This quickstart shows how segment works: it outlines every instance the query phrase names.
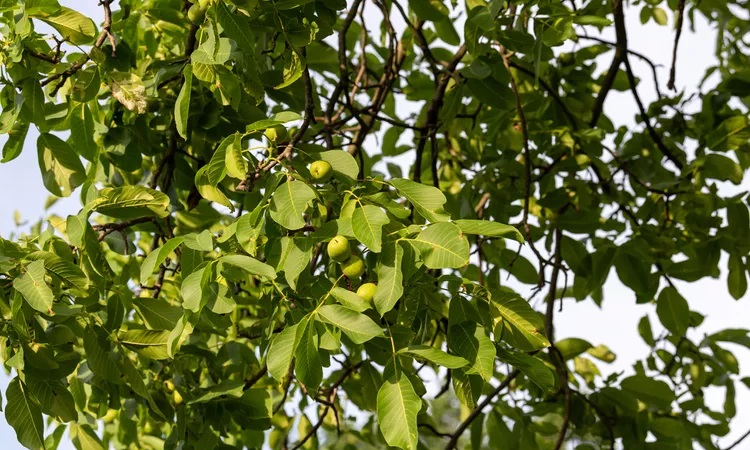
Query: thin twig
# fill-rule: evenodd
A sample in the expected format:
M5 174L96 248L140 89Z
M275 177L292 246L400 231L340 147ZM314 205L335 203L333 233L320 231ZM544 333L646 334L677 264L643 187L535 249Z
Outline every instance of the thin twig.
M421 183L422 160L425 147L428 139L431 139L437 131L439 124L438 125L439 114L449 82L452 78L457 67L460 62L467 53L467 48L464 43L457 51L455 55L438 81L436 89L426 113L425 120L419 135L419 139L417 144L414 168L413 180ZM432 165L436 167L432 171L433 174L437 172L436 168L437 160L433 157Z
M253 377L245 381L243 388L243 392L249 389L259 381L267 374L268 370L265 364Z
M682 31L684 19L685 0L680 0L677 9L677 18L674 42L672 56L672 60L670 72L670 77L667 85L669 89L676 91L675 83L676 79L676 66L678 47Z
M624 17L623 0L612 0L616 35L617 41L615 45L615 54L595 102L592 112L592 116L590 126L595 128L603 111L605 100L614 83L618 71L621 64L625 61L627 54L627 36L625 26Z

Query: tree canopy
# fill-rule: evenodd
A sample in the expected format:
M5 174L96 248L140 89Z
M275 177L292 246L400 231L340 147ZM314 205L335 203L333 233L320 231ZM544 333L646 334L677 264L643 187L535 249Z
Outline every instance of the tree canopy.
M34 138L42 180L52 198L79 196L81 209L68 217L52 216L22 236L0 238L0 356L14 377L5 393L5 416L25 448L52 450L68 435L78 449L382 448L561 449L715 449L734 424L736 391L750 386L728 344L750 345L747 329L727 329L693 341L686 333L703 322L678 282L725 277L727 292L737 300L746 295L750 230L747 193L726 196L719 186L742 183L750 163L747 105L750 94L746 4L735 0L636 0L627 7L622 0L465 0L195 0L101 0L103 24L53 0L0 0L2 162L10 164ZM639 303L654 303L660 324L643 317L637 329L652 352L633 364L633 374L602 376L598 367L616 357L606 346L577 338L555 339L555 315L562 302L592 302L607 309L606 279L617 277ZM676 57L697 57L679 46L680 35L699 15L719 29L715 65L705 74L720 81L678 91ZM628 46L625 13L675 28L673 60L653 62ZM613 91L628 93L639 109L635 127L616 126L604 112ZM644 103L638 84L653 77L657 99ZM708 406L703 393L717 387L725 398L720 410ZM633 60L645 60L653 70L634 74ZM672 66L666 82L656 64ZM597 36L614 29L612 42Z

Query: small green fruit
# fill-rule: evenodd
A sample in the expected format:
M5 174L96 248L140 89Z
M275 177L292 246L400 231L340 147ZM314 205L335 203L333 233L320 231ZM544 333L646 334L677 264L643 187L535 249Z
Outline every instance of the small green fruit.
M167 393L171 393L175 390L175 386L172 380L167 380L163 382L164 389Z
M363 283L358 289L356 293L359 296L369 303L372 303L377 286L377 285L373 283Z
M102 421L106 424L112 423L115 420L117 416L117 410L113 409L108 409L107 413L102 417Z
M275 142L282 142L287 139L288 135L287 129L281 125L276 125L272 127L265 130L264 134L270 141Z
M172 394L175 405L179 405L183 403L184 401L183 397L182 396L179 392L180 391L175 390Z
M188 19L195 25L199 25L204 22L205 16L205 10L201 8L198 4L193 4L189 9L187 15Z
M312 163L309 168L311 175L313 179L320 182L324 182L331 178L332 174L332 168L331 164L325 161L319 160Z
M365 267L364 262L360 257L355 255L351 255L346 261L341 264L343 274L349 278L357 278L363 275L365 271Z
M207 10L210 6L212 2L212 0L198 0L198 4L203 11Z
M345 236L338 235L331 240L328 244L327 248L327 252L330 258L335 261L340 262L346 261L351 255L351 249L350 244L348 240Z

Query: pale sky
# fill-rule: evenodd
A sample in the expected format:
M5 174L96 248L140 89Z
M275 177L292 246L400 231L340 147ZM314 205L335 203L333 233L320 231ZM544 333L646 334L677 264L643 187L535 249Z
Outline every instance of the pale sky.
M556 327L557 338L578 337L586 339L595 345L606 344L619 358L612 364L597 363L604 374L620 371L631 372L630 366L635 361L646 356L649 349L637 334L637 322L645 314L649 314L655 334L659 334L660 326L652 305L636 305L633 294L619 283L613 269L605 288L603 309L599 309L589 300L578 303L566 299L563 312L557 314ZM37 163L35 144L36 134L31 131L20 158L0 166L0 236L6 238L14 230L13 211L19 211L24 219L32 223L44 216L43 206L48 195L43 187ZM700 328L691 332L690 338L697 338L724 328L747 328L748 306L731 298L726 287L726 261L722 259L722 278L718 280L709 279L696 283L678 283L681 292L688 300L691 308L705 315L706 319ZM677 87L692 93L704 74L706 67L714 62L715 32L702 20L697 25L696 33L691 33L686 22L678 58ZM671 27L660 27L653 24L641 25L638 16L638 11L632 8L627 13L630 48L645 54L663 66L659 70L662 91L667 92L666 84L671 56L673 36ZM607 101L606 113L616 124L633 125L637 110L630 94L612 91ZM738 414L729 435L720 440L720 447L725 447L746 431L750 421L750 394L743 384L737 384L737 396ZM630 57L636 74L641 74L640 92L645 104L654 99L654 90L649 68L634 57ZM23 449L16 441L15 432L7 425L4 415L0 413L0 441L6 450ZM81 8L80 1L64 0L60 2L90 15L97 23L101 23L102 13L93 0ZM76 196L57 202L50 211L63 216L76 212L81 207ZM734 345L732 349L738 358L743 377L750 375L750 351ZM707 400L714 410L721 410L724 399L723 390L716 389L707 393ZM750 190L750 182L746 181L741 187L721 185L724 193ZM609 52L599 60L600 70L607 67L612 56ZM4 392L10 378L0 373L0 389ZM66 450L74 447L65 441L60 448ZM528 294L529 288L525 285L519 292L523 295ZM601 36L614 40L613 32ZM582 41L583 46L591 43Z

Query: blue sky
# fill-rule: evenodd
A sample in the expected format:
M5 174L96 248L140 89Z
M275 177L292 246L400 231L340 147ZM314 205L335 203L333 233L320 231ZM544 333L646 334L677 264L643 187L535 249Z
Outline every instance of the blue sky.
M605 289L604 309L599 309L590 301L578 303L566 301L564 310L557 315L557 338L580 337L589 340L593 345L606 344L617 354L618 358L612 365L601 365L602 372L629 371L632 362L647 355L648 349L637 334L636 323L645 314L651 315L653 326L658 327L653 305L636 305L632 294L611 275ZM43 188L37 162L35 145L36 135L31 133L20 158L0 166L0 236L6 237L14 230L13 211L19 211L23 219L33 223L51 212L63 216L77 211L81 207L76 197L60 200L48 211L44 211L43 206L49 194ZM697 330L692 331L692 339L724 328L743 328L747 326L748 304L734 301L727 292L725 278L689 284L679 283L680 290L687 298L692 308L707 316L704 324ZM704 22L699 22L695 33L686 28L683 34L678 61L678 89L687 88L689 94L699 83L707 66L713 63L715 32ZM644 53L663 66L659 70L664 92L671 56L673 35L670 27L658 27L652 23L641 26L636 9L628 12L629 45L631 49ZM605 111L616 124L633 125L636 108L629 93L611 92ZM750 393L742 386L738 386L736 427L722 442L724 447L746 431L746 427L750 422ZM645 102L653 98L654 90L648 67L636 58L631 58L635 71L643 75L639 90ZM0 441L4 450L23 449L16 441L15 433L5 422L4 415L0 414ZM69 0L60 2L91 16L97 23L101 23L102 13L94 1L82 2ZM750 351L734 346L744 376L750 375ZM707 400L714 409L721 410L724 394L717 389L707 391ZM742 186L721 186L727 192L750 191L750 181L746 180ZM10 378L0 372L0 388L4 392ZM600 67L605 68L612 55L607 53L601 61ZM522 295L528 293L528 287L520 287ZM72 449L72 445L65 443L60 449ZM602 37L614 40L614 36L606 34Z

